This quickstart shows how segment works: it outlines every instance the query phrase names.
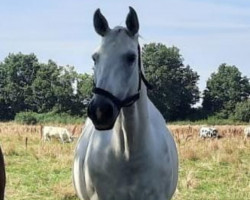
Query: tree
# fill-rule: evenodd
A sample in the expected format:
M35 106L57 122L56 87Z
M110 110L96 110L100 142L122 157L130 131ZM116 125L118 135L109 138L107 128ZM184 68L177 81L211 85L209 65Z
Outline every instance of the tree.
M58 78L60 74L60 71L56 63L49 59L48 64L40 64L40 68L37 72L36 78L33 82L32 85L33 93L33 97L32 102L29 103L32 104L34 109L31 111L42 113L51 111L55 105L57 101L57 97L55 93L55 89L59 83Z
M86 117L87 111L87 107L90 100L92 96L93 82L93 75L91 75L84 73L86 74L79 74L77 80L77 93L76 97L78 98L78 102L81 102L83 105L82 112Z
M52 111L52 110L57 113L67 112L67 113L76 115L81 114L80 110L82 109L83 105L76 96L75 92L76 88L74 88L74 84L77 80L78 74L75 72L74 67L68 66L64 67L60 67L53 61L49 59L48 64L41 64L36 77L32 85L33 93L33 104L35 109L33 111L42 113Z
M199 90L197 84L199 78L198 74L191 69L190 66L184 66L182 57L179 52L179 49L175 47L167 47L160 43L151 43L144 46L142 50L142 58L145 70L146 76L149 82L153 84L154 88L152 91L149 91L149 96L156 106L161 112L166 120L178 120L185 119L191 111L191 106L195 104L199 99Z
M34 54L24 55L20 53L16 54L9 54L9 56L5 58L4 62L1 65L0 75L1 80L0 87L1 91L0 94L1 104L7 106L4 111L6 114L11 113L15 113L19 112L23 110L27 110L31 109L29 102L32 95L32 88L31 86L33 81L36 77L36 73L39 68L38 60Z
M247 100L236 104L235 111L233 118L240 121L246 122L250 122L250 99Z
M6 80L7 82L6 75L6 71L3 63L0 63L0 120L7 120L13 118L14 114L11 112L10 105L7 101L6 103L6 95L7 97L5 90Z
M55 93L56 97L57 100L55 105L54 108L57 112L66 112L70 114L73 114L74 107L75 99L74 89L73 86L77 78L77 73L75 72L73 67L67 66L65 67L59 67L59 73L57 85L54 88Z
M238 102L242 102L248 98L250 94L250 86L249 81L247 77L243 76L236 66L232 66L224 64L221 64L218 69L218 73L212 73L211 77L208 79L206 88L203 94L203 102L202 104L205 111L209 114L219 113L220 118L229 118L230 114L234 112L235 106Z
M83 101L89 101L92 95L93 83L93 76L85 73L86 74L82 74L78 75L77 84L77 93Z
M86 106L84 105L83 101L89 94L91 90L86 88L90 87L90 82L86 81L88 79L93 80L86 75L78 74L74 69L74 67L68 66L65 67L59 66L53 61L49 60L47 64L39 63L38 60L34 54L25 55L21 53L16 54L9 54L9 56L5 58L4 62L0 63L0 119L13 119L16 113L28 111L43 113L53 111L59 113L66 112L75 115L81 115L85 113ZM79 86L75 85L78 81Z

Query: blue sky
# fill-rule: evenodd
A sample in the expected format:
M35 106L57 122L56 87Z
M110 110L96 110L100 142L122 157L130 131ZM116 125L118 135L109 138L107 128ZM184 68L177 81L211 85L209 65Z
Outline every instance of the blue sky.
M156 1L135 0L111 0L107 1L93 0L86 1L74 0L44 0L40 1L32 0L0 0L0 62L10 53L35 53L40 62L47 62L49 58L61 65L73 65L79 73L90 72L93 65L91 55L100 42L100 37L94 32L92 21L94 11L99 7L109 22L110 28L119 25L124 25L125 19L128 12L128 6L133 6L136 10L139 17L140 24L141 44L153 42L161 42L168 46L177 46L184 59L184 63L190 65L193 70L197 71L200 76L199 86L202 91L205 87L206 81L213 71L214 73L219 65L225 62L231 65L236 65L243 74L250 77L250 0L154 0Z

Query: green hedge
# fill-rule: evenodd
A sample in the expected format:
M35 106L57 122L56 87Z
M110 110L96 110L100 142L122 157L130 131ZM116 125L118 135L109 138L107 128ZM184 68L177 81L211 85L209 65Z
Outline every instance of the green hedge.
M248 123L246 123L238 120L232 119L221 119L215 116L211 116L206 119L202 120L192 121L187 120L185 121L179 121L167 122L167 124L180 125L243 125Z
M37 124L38 120L37 119L36 113L30 112L23 112L16 114L15 119L15 121L19 123L24 124L32 125Z
M21 112L17 114L16 113L15 120L18 123L31 125L38 124L54 123L63 124L68 124L83 123L85 120L85 118L80 116L72 116L66 113L59 113L61 114L51 112L42 114L37 113L33 112Z
M66 113L62 113L60 114L51 112L42 114L40 114L32 112L19 112L15 117L15 121L18 123L31 125L34 124L46 124L50 123L63 124L79 124L84 123L84 122L86 118L85 117L77 116L72 116ZM211 125L240 125L249 124L246 122L244 122L238 119L221 119L215 116L211 116L206 119L202 120L198 120L192 121L188 120L184 121L177 121L167 122L167 124L186 125L204 125L202 124Z

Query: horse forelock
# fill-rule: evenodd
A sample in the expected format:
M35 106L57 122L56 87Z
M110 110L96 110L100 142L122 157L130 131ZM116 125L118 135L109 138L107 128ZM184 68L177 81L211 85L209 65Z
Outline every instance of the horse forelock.
M138 39L138 34L137 34L133 36L130 33L127 28L121 26L117 26L115 27L109 31L109 32L106 36L106 38L112 38L112 40L115 40L119 38L126 37L129 39L136 40Z

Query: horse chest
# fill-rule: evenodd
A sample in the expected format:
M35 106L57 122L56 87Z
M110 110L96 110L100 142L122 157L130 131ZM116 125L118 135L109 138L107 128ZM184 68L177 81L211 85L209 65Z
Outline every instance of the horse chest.
M92 181L93 187L98 195L104 199L125 200L139 200L141 199L146 200L161 199L158 194L161 194L160 190L163 190L165 187L162 183L158 184L159 177L163 175L164 177L164 173L161 173L161 168L157 169L158 166L155 165L150 155L144 154L133 155L130 160L126 160L122 155L118 157L111 152L108 153L108 154L95 155L96 160L94 159L88 163L89 169L89 174Z

